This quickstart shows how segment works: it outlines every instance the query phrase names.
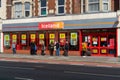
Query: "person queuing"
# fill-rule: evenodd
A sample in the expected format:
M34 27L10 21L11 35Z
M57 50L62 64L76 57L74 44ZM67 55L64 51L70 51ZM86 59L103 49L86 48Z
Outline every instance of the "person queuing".
M13 54L16 54L16 43L14 41L12 44L12 48Z
M44 42L42 42L41 49L41 55L43 55L44 57L45 53L45 47Z
M64 46L64 51L63 55L66 56L68 56L69 46L68 42L67 40Z
M35 44L33 40L30 44L30 53L31 55L35 55Z
M54 47L54 43L52 42L49 44L50 56L53 56Z
M58 41L57 41L55 45L56 47L56 56L59 56L60 54L60 45Z

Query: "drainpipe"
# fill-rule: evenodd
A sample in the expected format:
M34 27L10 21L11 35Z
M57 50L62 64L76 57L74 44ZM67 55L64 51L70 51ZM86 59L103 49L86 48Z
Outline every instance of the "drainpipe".
M2 26L2 19L0 17L0 53L3 53L3 39Z

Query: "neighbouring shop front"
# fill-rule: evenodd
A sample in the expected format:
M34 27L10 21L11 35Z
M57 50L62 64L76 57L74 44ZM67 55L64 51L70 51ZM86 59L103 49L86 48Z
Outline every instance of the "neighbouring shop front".
M30 47L30 42L34 40L38 48L38 50L41 50L41 42L44 41L46 48L47 52L48 50L48 46L52 40L55 44L55 41L59 41L60 43L60 50L63 51L63 47L67 40L69 43L69 54L78 56L81 55L82 47L82 43L85 42L87 43L87 48L89 48L92 52L92 56L116 56L117 54L117 29L114 24L115 24L115 19L111 19L111 18L109 19L104 19L86 20L72 20L60 22L44 22L28 23L30 24L25 23L19 24L21 23L15 24L3 24L3 32L4 52L12 50L11 49L12 42L14 42L17 44L16 48L17 46L18 53L25 50L25 51L29 51ZM111 21L112 24L108 23L104 24L104 21ZM89 23L85 23L88 22L89 20ZM97 21L96 23L94 22ZM98 23L99 22L101 23ZM62 52L61 53L62 55Z

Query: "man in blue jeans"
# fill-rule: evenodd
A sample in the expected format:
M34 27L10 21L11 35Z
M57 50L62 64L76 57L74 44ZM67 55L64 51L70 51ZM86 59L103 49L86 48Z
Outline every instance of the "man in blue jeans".
M60 45L58 41L57 40L55 47L56 45L56 56L59 56L60 54Z
M16 54L16 45L14 41L12 44L12 48L13 54Z

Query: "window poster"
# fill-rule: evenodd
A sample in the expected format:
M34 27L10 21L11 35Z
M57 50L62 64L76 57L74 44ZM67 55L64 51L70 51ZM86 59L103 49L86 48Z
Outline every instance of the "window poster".
M16 44L17 40L17 34L13 34L12 37L12 42L15 42Z
M7 46L5 45L10 45L10 36L11 35L8 34L4 35L4 45Z
M26 34L22 34L21 37L22 41L21 39L21 44L26 44Z
M107 41L107 38L105 37L101 37L101 41Z
M60 33L60 37L59 35L60 39L60 45L64 45L66 41L66 37L65 33Z
M50 44L52 41L54 44L55 34L51 33L50 35L49 33L49 37L50 41L49 39Z
M115 39L111 38L109 41L110 45L108 46L112 49L114 49L115 44L113 43L115 43Z
M107 54L107 50L105 49L101 49L101 53L105 54L106 52Z
M44 43L44 36L45 38L44 34L39 34L39 44L40 44Z
M50 39L54 39L55 38L55 34L49 34Z
M92 40L93 43L91 43L95 46L98 45L98 38L97 37L93 37Z
M98 53L98 50L96 49L92 49L92 53Z
M71 33L71 35L70 39L71 37L70 41L71 45L77 45L77 33Z
M35 41L36 35L34 34L30 34L30 37L31 41Z

